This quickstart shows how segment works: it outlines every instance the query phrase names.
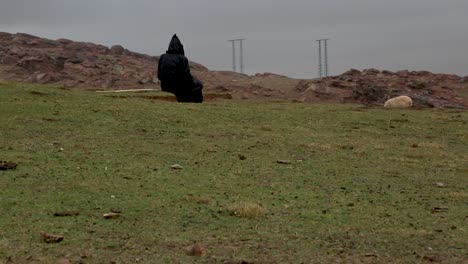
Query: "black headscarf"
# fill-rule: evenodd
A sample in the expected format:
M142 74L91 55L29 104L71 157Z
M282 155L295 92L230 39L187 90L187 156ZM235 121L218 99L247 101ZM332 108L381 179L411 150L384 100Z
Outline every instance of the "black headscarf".
M181 42L177 36L175 33L171 40L167 51L165 52L169 54L174 54L185 55L184 48Z

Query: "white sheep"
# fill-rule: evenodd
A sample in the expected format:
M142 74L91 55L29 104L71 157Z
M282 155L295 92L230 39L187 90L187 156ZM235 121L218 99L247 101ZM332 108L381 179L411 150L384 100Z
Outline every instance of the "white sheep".
M412 99L408 96L400 96L393 98L386 101L384 105L385 108L408 108L412 107L413 104Z

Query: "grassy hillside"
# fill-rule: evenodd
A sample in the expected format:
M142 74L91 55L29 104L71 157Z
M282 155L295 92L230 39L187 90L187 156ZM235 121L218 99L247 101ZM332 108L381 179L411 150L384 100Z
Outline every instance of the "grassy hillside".
M449 110L401 110L369 109L352 105L319 105L275 102L265 103L222 101L196 105L150 100L139 97L66 90L41 86L6 84L0 86L0 160L18 162L17 170L0 171L0 263L53 263L62 257L75 263L238 263L327 263L332 262L355 263L418 263L425 261L459 263L468 260L468 112ZM258 205L258 214L242 215L241 209L232 209L244 203ZM185 248L198 243L206 250L202 257L188 255ZM41 236L43 232L64 236L61 243L45 243ZM77 211L79 216L58 217L53 214L64 211ZM103 215L112 211L122 212L118 219L104 219ZM183 169L170 168L178 163Z

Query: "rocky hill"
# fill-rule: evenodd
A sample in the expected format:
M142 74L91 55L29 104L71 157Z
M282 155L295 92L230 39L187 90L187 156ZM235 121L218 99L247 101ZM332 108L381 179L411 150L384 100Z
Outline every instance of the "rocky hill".
M197 63L191 62L191 69L194 75L201 79L205 85L205 92L217 94L227 94L234 99L275 99L305 102L361 103L367 105L380 105L390 97L403 94L411 96L419 107L439 107L468 108L468 77L444 74L435 74L424 71L404 71L394 72L371 69L362 71L351 70L341 75L319 79L300 80L269 73L258 74L252 76L226 71L211 71ZM12 34L0 32L0 81L12 81L58 85L68 88L78 88L104 90L151 88L160 88L156 76L158 56L151 56L130 51L121 46L107 47L91 43L77 42L66 39L50 40L22 33Z

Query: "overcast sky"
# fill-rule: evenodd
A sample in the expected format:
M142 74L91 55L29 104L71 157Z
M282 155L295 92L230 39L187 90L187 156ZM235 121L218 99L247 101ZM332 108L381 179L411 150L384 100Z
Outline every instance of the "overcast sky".
M409 69L468 75L468 0L166 0L0 0L0 31L13 33L22 32L54 39L61 38L93 42L106 45L120 44L131 50L156 55L164 53L173 33L177 33L184 45L189 59L203 64L213 70L228 70L232 69L231 44L226 40L241 37L247 39L244 45L245 69L247 73L272 72L300 78L317 77L318 51L316 39L329 38L329 61L331 74L339 74L350 68L364 69L373 68L392 70Z

